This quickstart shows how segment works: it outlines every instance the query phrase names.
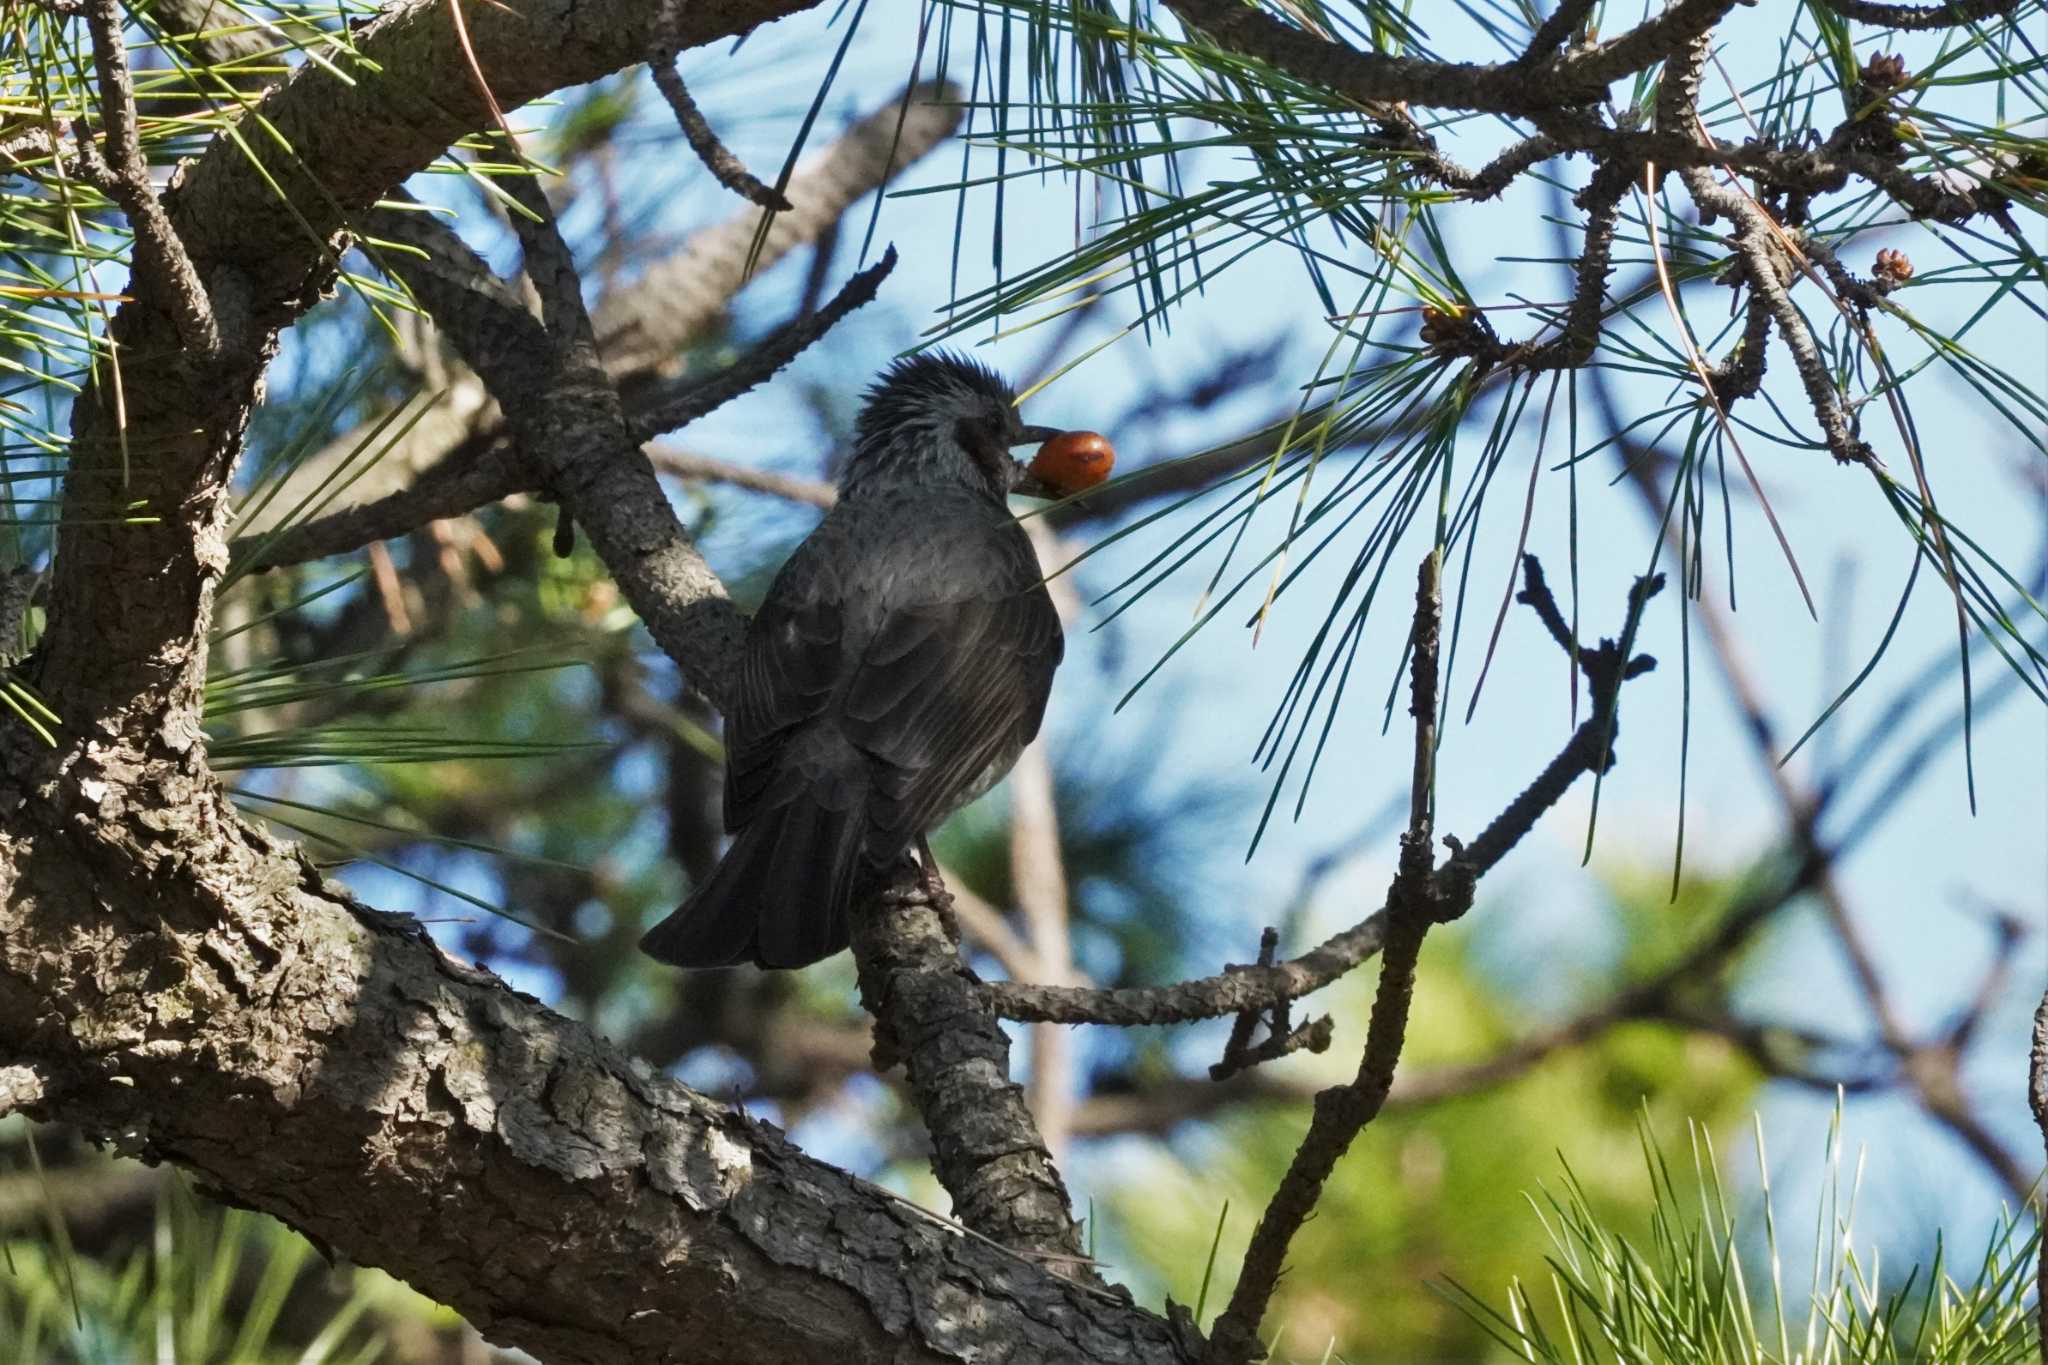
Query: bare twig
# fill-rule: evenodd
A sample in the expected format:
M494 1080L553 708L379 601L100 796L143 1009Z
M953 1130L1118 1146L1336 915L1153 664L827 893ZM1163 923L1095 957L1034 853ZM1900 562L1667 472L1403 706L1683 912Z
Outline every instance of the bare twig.
M817 312L790 319L742 357L713 376L661 392L637 396L644 406L635 416L631 430L639 442L684 426L766 381L822 337L845 316L871 301L899 259L892 244L877 263L854 275L831 301Z
M1441 553L1433 547L1419 571L1412 636L1411 709L1415 730L1409 829L1403 836L1400 866L1390 900L1388 939L1359 1070L1351 1082L1318 1093L1307 1133L1254 1231L1231 1300L1212 1331L1204 1365L1240 1365L1261 1355L1257 1330L1281 1276L1288 1247L1319 1201L1323 1185L1345 1152L1385 1103L1404 1043L1415 972L1423 940L1437 917L1432 895L1431 858L1441 615Z
M985 987L992 1007L1002 1017L1023 1022L1091 1023L1125 1027L1177 1023L1266 1010L1283 1001L1297 999L1335 981L1379 953L1385 937L1386 915L1380 910L1296 958L1268 967L1243 967L1162 987L1093 988L1048 986L1013 982L993 983Z
M994 1010L1009 1019L1130 1026L1182 1022L1262 1011L1325 986L1378 953L1387 940L1394 894L1390 890L1387 906L1299 957L1271 967L1242 967L1165 987L1101 989L996 983L986 987ZM1651 656L1629 653L1645 605L1664 585L1661 574L1640 579L1632 586L1622 636L1595 647L1581 647L1572 639L1533 554L1523 558L1527 584L1516 600L1530 606L1586 675L1593 693L1593 710L1537 778L1468 845L1456 844L1456 855L1435 871L1431 895L1441 917L1453 917L1469 904L1473 884L1504 857L1582 774L1603 772L1611 766L1620 686L1656 666Z
M1241 1068L1236 1060L1249 1047L1253 1033L1261 1019L1261 1011L1246 1010L1237 1015L1223 1050L1222 1059L1210 1069L1212 1079L1220 1082ZM1262 932L1256 967L1273 966L1279 941L1279 930L1268 925ZM1289 1031L1284 1027L1285 1013L1291 1002L1281 1001L1271 1007L1273 1033L1283 1033Z
M1209 1068L1210 1081L1220 1084L1251 1068L1304 1050L1316 1053L1326 1051L1333 1038L1334 1022L1327 1014L1296 1027L1291 1021L1291 1001L1283 999L1257 1009L1248 1009L1238 1014L1220 1059ZM1263 931L1256 968L1272 967L1279 942L1279 930L1269 926ZM1254 1045L1252 1041L1254 1031L1263 1022L1267 1035Z
M2028 1094L2031 1111L2044 1142L2048 1145L2048 992L2045 992L2033 1018L2028 1075ZM2048 1357L2048 1253L2037 1250L2037 1311L2044 1357ZM2048 1226L2048 1192L2038 1180L2033 1188L2037 1220Z
M1905 30L1918 30L1966 25L2012 12L2018 0L1953 0L1925 5L1874 3L1870 0L1823 0L1827 7L1843 17L1875 26Z
M763 208L779 212L791 211L793 206L781 191L761 181L722 143L694 101L681 76L674 53L662 53L647 64L654 83L669 104L691 148L720 184Z
M710 483L722 483L827 510L837 503L838 491L834 485L823 480L787 475L688 452L672 445L656 442L646 451L658 471L688 480Z
M1334 1039L1334 1018L1325 1014L1291 1028L1277 1028L1258 1043L1242 1047L1211 1066L1209 1072L1211 1081L1220 1083L1259 1065L1305 1051L1317 1054L1327 1051ZM1275 1007L1276 1012L1286 1009L1284 1004Z
M202 360L220 352L221 336L208 292L150 181L137 130L137 114L118 0L84 0L81 9L92 43L98 77L106 153L101 157L83 124L73 125L77 143L75 162L79 175L120 205L135 235L134 268L142 286L172 317L184 346Z
M1744 263L1747 284L1764 299L1797 370L1829 451L1841 462L1871 466L1877 458L1868 443L1862 440L1844 406L1812 331L1790 295L1781 271L1782 251L1763 209L1746 195L1718 184L1708 171L1695 169L1680 172L1688 191L1705 216L1724 216L1739 225L1733 242Z

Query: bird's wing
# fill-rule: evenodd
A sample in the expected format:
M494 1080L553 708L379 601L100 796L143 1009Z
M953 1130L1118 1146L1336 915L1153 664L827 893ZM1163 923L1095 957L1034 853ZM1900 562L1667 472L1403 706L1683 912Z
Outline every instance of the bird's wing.
M904 579L860 657L836 709L843 734L876 761L875 796L868 813L876 835L898 848L942 819L993 765L1009 761L1038 731L1055 669L1064 653L1061 629L1027 537L1012 523L969 536L935 538L919 548L928 562Z
M807 541L785 566L748 631L733 707L727 715L725 824L729 832L737 832L765 807L777 806L795 796L803 784L783 760L792 732L824 713L842 676L846 623L840 600L840 578L821 568L822 556Z

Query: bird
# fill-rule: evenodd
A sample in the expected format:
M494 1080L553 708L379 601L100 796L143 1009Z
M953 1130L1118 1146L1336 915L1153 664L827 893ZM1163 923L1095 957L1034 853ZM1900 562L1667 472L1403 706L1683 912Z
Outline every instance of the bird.
M726 722L725 826L732 839L720 862L679 908L645 934L640 947L656 960L684 968L808 966L847 948L855 899L901 859L935 826L998 782L1039 730L1065 639L1031 542L1007 506L1010 493L1058 494L1012 458L1011 448L1040 441L1109 449L1103 437L1022 424L1011 387L992 368L942 350L898 359L867 390L834 507L782 566L747 630Z

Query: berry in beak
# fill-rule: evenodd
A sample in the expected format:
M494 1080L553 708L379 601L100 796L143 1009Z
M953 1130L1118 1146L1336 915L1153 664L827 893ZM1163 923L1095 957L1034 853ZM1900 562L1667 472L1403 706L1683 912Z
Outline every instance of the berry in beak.
M1019 444L1040 441L1040 447L1028 467L1019 467L1012 481L1012 492L1055 500L1079 493L1106 481L1114 465L1115 456L1111 442L1099 433L1082 430L1064 431L1043 427L1026 427L1019 431Z

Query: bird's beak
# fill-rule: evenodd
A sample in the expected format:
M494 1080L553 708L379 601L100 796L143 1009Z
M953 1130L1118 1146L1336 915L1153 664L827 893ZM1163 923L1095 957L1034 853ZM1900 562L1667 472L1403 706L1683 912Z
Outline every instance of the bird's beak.
M1013 470L1009 492L1013 495L1052 501L1062 500L1065 494L1047 484L1025 465L1015 464Z
M1056 501L1065 495L1048 485L1024 463L1011 461L1009 492L1014 495ZM1040 445L1062 434L1061 429L1043 426L1023 426L1018 429L1011 446Z

